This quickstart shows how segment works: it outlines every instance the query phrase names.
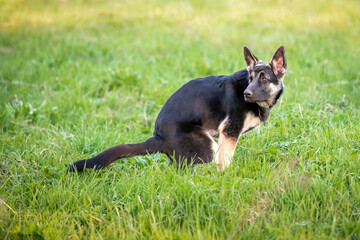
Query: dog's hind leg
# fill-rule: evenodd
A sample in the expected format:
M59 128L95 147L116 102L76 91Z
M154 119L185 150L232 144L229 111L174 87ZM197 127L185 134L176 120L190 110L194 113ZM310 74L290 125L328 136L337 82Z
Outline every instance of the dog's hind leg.
M187 165L196 164L202 164L212 162L214 153L215 144L214 140L203 131L197 131L190 133L178 133L170 149L174 155L176 161L178 165L187 164Z

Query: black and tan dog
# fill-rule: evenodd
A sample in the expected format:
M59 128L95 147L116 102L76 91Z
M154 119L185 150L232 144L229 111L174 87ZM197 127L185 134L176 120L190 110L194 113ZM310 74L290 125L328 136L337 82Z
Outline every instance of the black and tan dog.
M220 171L231 163L235 148L239 137L243 134L257 127L268 119L270 110L276 103L283 91L283 80L286 73L286 67L285 50L283 46L277 49L270 63L264 63L254 56L248 48L244 45L244 57L248 68L228 76L211 76L192 80L185 84L169 98L161 110L156 121L153 136L144 142L135 144L123 144L108 149L92 158L74 162L67 171L82 171L86 168L93 168L98 169L103 168L120 158L142 155L159 152L169 155L171 162L175 160L178 164L200 164L212 162L214 157ZM218 144L214 141L213 137L218 138Z

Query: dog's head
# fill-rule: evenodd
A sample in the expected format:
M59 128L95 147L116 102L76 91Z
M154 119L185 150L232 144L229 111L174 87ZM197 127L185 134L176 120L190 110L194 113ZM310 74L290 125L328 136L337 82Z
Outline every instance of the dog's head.
M262 107L270 107L274 105L277 99L282 92L284 87L283 82L286 72L286 67L285 50L284 46L279 47L276 51L270 63L264 63L260 60L250 51L248 47L244 46L244 57L247 65L247 69L249 74L249 83L248 87L244 90L244 98L246 102L252 102L257 104Z

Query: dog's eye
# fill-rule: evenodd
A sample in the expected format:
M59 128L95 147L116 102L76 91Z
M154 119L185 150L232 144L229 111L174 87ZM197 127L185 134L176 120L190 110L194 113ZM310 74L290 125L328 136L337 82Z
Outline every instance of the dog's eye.
M259 76L262 82L266 82L268 80L263 72L261 72Z

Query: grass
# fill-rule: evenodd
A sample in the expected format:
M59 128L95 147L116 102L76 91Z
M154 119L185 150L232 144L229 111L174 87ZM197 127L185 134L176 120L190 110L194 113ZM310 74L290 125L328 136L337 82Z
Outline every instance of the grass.
M0 238L7 239L215 239L360 239L360 75L359 71L360 5L356 0L308 1L208 1L88 1L0 0L0 124L1 128L0 193ZM212 163L181 171L169 165L166 157L160 154L124 159L101 171L89 171L83 174L66 174L66 165L76 160L88 157L116 144L140 142L151 136L155 119L166 99L184 83L194 78L211 75L230 74L245 67L242 52L242 45L248 45L259 58L268 61L278 46L285 45L288 64L288 74L285 79L286 90L282 100L272 111L270 118L262 127L245 135L239 140L233 164L223 172L218 172Z

